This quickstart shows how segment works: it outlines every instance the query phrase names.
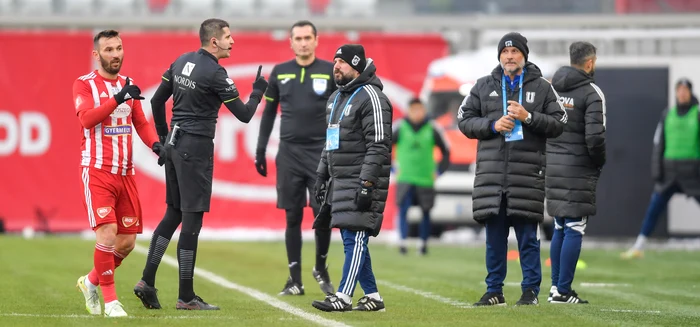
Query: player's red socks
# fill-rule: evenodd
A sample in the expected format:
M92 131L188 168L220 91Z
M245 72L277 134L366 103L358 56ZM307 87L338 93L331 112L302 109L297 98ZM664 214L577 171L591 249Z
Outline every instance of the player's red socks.
M94 255L94 266L98 276L99 283L105 303L108 303L118 299L117 298L114 282L115 259L113 246L108 246L96 243Z
M99 276L95 268L93 266L93 268L87 276L90 283L95 286L99 286L100 284L99 280ZM121 264L125 257L126 256L114 250L114 265L115 263L114 269L118 268Z
M115 269L119 267L124 259L125 257L126 256L114 250L113 254L114 258Z
M87 277L89 282L93 285L95 286L99 286L99 279L98 274L94 267L93 268L89 273Z

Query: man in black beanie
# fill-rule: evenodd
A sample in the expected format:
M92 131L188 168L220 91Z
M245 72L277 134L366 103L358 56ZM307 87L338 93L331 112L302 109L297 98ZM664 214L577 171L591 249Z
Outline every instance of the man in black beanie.
M509 228L513 227L517 236L523 280L521 285L522 295L516 305L537 305L542 275L540 257L539 224L543 221L544 201L546 140L561 135L567 119L567 114L559 101L559 97L536 65L526 60L529 53L526 38L518 33L507 33L498 44L498 56L500 63L490 74L479 79L461 105L458 113L459 129L469 138L478 139L477 166L473 192L473 216L476 221L485 225L486 241L487 291L475 306L506 305L502 289L506 275Z
M339 228L343 239L345 258L342 277L336 294L329 295L322 301L313 301L312 306L323 311L385 311L385 306L377 288L368 247L369 237L378 235L381 228L388 191L391 164L392 106L389 100L382 92L383 85L376 74L376 68L371 59L366 59L364 48L360 45L348 44L337 49L334 58L334 79L339 88L328 99L328 125L326 135L326 145L322 153L317 172L315 195L318 202L324 206L314 222L314 228ZM366 294L358 300L356 308L352 308L352 298L358 281Z

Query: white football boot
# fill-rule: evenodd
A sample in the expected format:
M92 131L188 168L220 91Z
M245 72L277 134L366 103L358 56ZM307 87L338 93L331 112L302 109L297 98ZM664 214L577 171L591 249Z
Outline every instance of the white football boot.
M117 300L113 301L105 304L105 309L104 316L107 317L124 317L128 316L126 312L125 312L122 304Z
M101 315L101 306L98 293L97 291L97 287L94 287L91 291L86 284L87 276L82 276L78 279L76 287L83 293L85 300L85 305L88 312L93 315Z

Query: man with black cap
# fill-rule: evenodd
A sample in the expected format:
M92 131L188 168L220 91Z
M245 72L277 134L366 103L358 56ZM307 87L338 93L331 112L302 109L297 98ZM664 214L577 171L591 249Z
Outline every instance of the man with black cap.
M517 236L523 280L521 285L522 295L516 305L537 305L541 279L539 223L543 221L546 140L561 135L567 119L567 114L558 100L559 96L535 64L527 61L529 51L526 38L518 33L507 33L498 43L498 56L500 63L490 74L479 79L465 98L458 112L459 128L468 138L478 139L476 175L473 192L473 218L486 227L486 263L488 274L486 278L487 291L475 305L480 306L506 304L502 289L506 275L509 228L513 227Z
M661 214L666 208L669 201L674 194L681 193L694 198L700 205L700 111L697 98L692 92L692 83L687 78L681 78L676 84L676 106L663 111L654 136L654 147L652 153L652 175L655 185L640 233L633 247L621 254L623 259L641 258L646 240L652 233Z
M313 301L312 306L323 311L385 311L385 305L378 291L372 267L368 246L369 236L377 236L381 228L388 191L391 163L392 105L382 91L383 85L376 73L376 68L371 58L366 60L364 48L360 45L348 44L337 49L334 59L334 79L338 87L328 100L328 125L326 133L326 144L319 163L315 191L316 200L324 206L314 222L314 228L339 228L343 239L345 259L341 281L336 293L328 296L322 301ZM357 303L356 307L352 308L352 298L358 280L365 294Z

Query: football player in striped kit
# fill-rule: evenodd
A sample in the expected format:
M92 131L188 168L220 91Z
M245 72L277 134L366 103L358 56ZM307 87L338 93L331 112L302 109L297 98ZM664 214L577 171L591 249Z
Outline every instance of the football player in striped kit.
M159 164L163 164L162 146L153 128L145 118L140 101L144 99L139 88L129 78L119 74L124 57L122 42L118 32L113 30L106 30L98 33L94 38L93 56L99 63L98 69L78 78L73 84L73 99L77 116L82 127L81 168L84 197L83 205L86 209L90 227L96 232L93 270L78 279L77 286L84 295L88 312L97 315L102 313L97 287L101 288L105 305L104 316L109 317L123 317L127 315L117 297L114 282L115 270L135 247L136 234L142 233L141 209L134 177L135 171L132 159L133 127L144 143L159 155Z

